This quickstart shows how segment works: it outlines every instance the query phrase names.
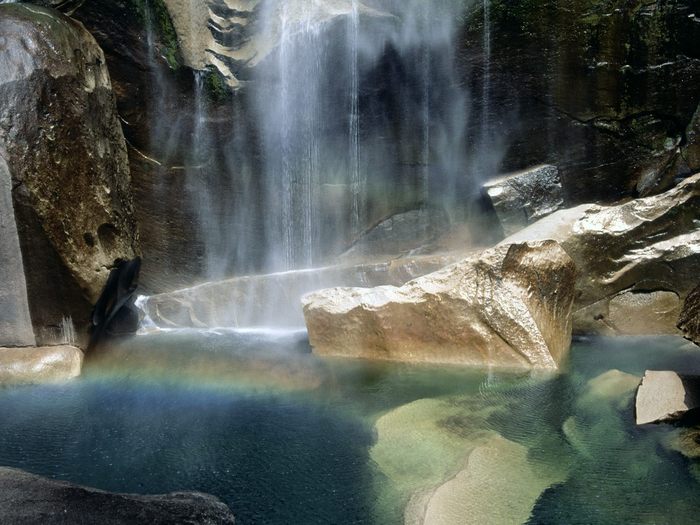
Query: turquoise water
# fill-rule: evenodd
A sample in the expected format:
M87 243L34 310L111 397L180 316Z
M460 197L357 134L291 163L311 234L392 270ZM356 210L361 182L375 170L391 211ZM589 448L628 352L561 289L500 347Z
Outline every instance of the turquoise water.
M633 387L646 368L700 373L700 349L677 338L595 339L575 342L568 365L562 374L535 374L353 361L321 360L310 355L304 333L175 332L141 337L117 345L89 364L81 380L65 385L0 389L0 464L112 491L145 493L196 490L212 493L228 503L240 523L289 524L402 523L415 494L440 486L466 465L470 452L485 443L506 443L506 451L525 451L525 455L499 455L503 462L485 467L510 492L504 501L516 495L520 507L501 510L502 522L555 523L695 523L700 506L697 463L675 450L679 430L666 426L635 427L633 419Z

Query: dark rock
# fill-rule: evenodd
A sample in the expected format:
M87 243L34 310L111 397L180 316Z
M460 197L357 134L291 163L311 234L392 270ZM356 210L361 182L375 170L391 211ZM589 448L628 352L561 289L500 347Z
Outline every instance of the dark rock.
M95 523L107 525L128 524L201 524L205 525L234 524L234 517L228 507L215 497L200 493L184 492L152 496L110 493L64 482L51 480L11 468L0 468L0 522L9 525L27 525Z
M110 274L104 289L92 312L91 321L91 336L88 350L94 350L104 337L133 334L137 331L139 322L139 315L135 305L135 293L138 286L138 282L141 265L141 259L137 257L131 261L119 261Z
M510 235L553 212L562 207L564 201L561 182L556 166L545 165L502 176L483 185L483 189L490 199L498 217L505 235Z
M700 286L697 286L686 298L680 316L678 324L678 328L684 333L685 337L699 345L700 345Z
M4 147L13 185L13 201L25 270L30 311L39 344L56 342L57 329L63 318L71 317L81 331L86 326L91 303L97 299L114 261L119 258L133 258L138 250L138 236L134 220L127 152L104 56L94 39L81 24L53 10L25 4L0 4L0 30L3 51L0 55L0 144Z

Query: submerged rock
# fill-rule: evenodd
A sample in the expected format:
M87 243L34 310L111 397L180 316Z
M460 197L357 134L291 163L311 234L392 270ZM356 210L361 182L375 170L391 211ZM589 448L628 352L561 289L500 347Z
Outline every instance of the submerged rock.
M503 245L409 282L401 287L386 286L374 288L335 288L312 293L303 298L304 313L311 344L317 354L348 357L535 368L556 368L569 349L571 337L571 307L573 302L575 271L573 262L555 241Z
M583 205L554 213L503 241L503 245L534 240L556 239L576 264L578 271L576 300L574 308L574 330L579 333L624 334L679 334L676 326L682 302L696 284L700 269L700 225L697 221L700 211L700 173L683 181L676 187L660 195L638 199L614 206Z
M417 520L407 515L406 522L436 525L456 525L497 523L502 524L523 524L528 518L541 493L554 483L563 480L545 469L539 469L530 461L526 447L496 435L482 445L475 448L469 455L464 468L453 478L438 487L427 497L423 507L424 513L422 520ZM416 511L416 506L409 506L408 511Z
M636 401L636 425L665 422L678 420L691 410L700 408L700 378L683 376L671 371L647 371L637 392Z
M74 346L63 346L15 348L0 348L0 385L7 384L32 384L60 382L72 379L80 375L83 361L83 352Z
M215 497L203 493L185 492L150 496L130 494L117 494L44 478L11 468L0 468L0 522L9 525L43 525L47 523L57 524L96 523L113 525L129 523L168 524L201 524L205 525L234 524L234 517L228 507Z
M3 51L0 55L0 141L12 180L12 196L25 272L30 312L39 344L61 341L56 329L64 317L71 317L80 328L86 326L91 303L97 299L115 258L133 258L139 247L134 218L126 147L102 50L81 24L53 10L27 4L2 4L0 8L0 29Z
M490 181L483 185L483 189L490 199L498 217L505 235L510 235L524 228L528 225L552 213L562 207L564 198L559 172L556 166L548 165L542 165L515 173L509 174L497 179Z
M700 343L700 285L687 296L682 310L680 316L678 324L678 328L684 333L685 337L699 345Z

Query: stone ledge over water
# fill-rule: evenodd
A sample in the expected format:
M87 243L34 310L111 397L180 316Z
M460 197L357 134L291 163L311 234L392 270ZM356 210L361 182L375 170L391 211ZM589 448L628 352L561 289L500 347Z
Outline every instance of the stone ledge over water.
M0 348L0 385L7 384L34 384L66 381L78 377L81 373L83 358L83 352L75 346L62 346L5 348Z
M7 525L30 525L87 523L106 525L140 524L163 525L195 523L205 525L234 524L234 517L228 507L215 497L203 493L185 492L151 496L109 493L60 481L51 480L11 468L0 468L0 522Z
M571 308L574 300L575 264L555 241L545 241L501 246L409 282L401 287L385 286L374 288L335 288L312 293L303 298L304 311L310 342L316 353L323 355L406 361L415 361L524 368L556 368L569 350L571 338Z

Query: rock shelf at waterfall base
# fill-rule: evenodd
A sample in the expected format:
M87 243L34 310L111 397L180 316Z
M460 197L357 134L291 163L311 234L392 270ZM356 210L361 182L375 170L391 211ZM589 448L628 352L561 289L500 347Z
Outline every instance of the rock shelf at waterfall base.
M555 369L567 354L571 339L571 308L573 303L576 273L574 263L554 240L501 246L409 282L402 287L354 288L336 288L312 293L302 298L311 347L320 355L493 366Z

